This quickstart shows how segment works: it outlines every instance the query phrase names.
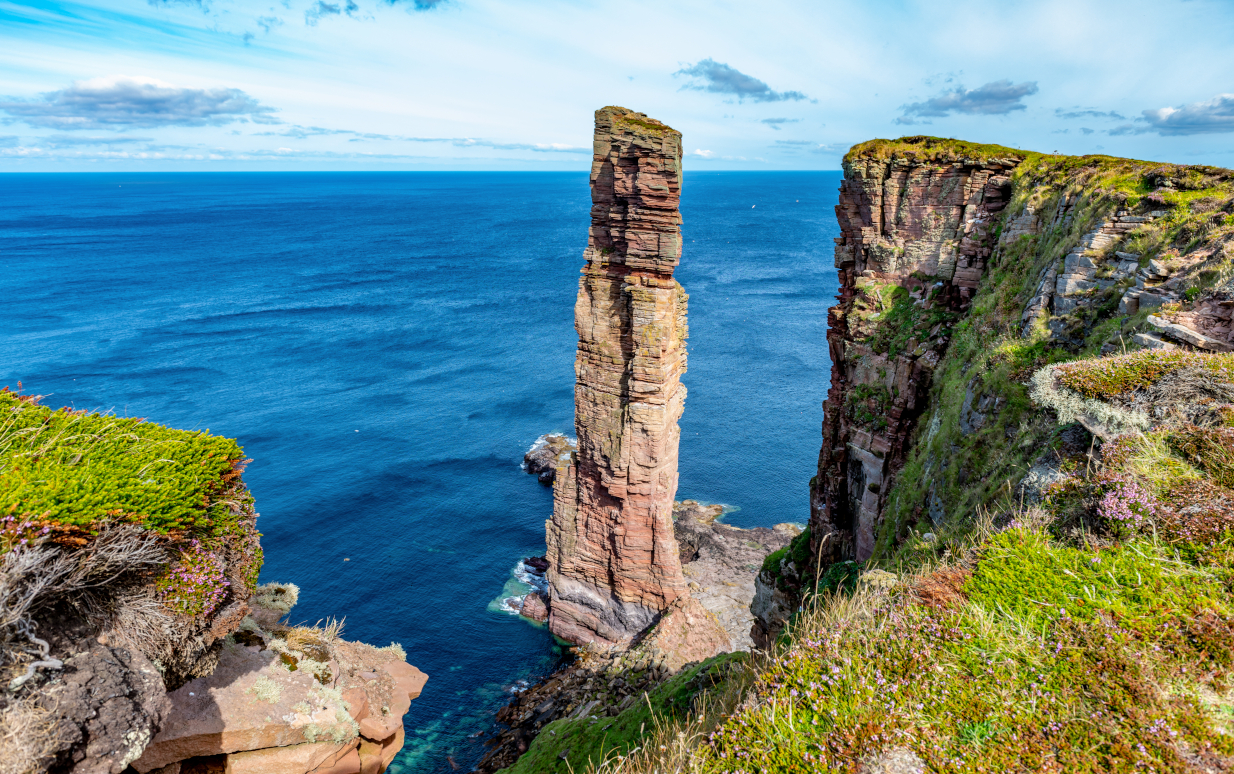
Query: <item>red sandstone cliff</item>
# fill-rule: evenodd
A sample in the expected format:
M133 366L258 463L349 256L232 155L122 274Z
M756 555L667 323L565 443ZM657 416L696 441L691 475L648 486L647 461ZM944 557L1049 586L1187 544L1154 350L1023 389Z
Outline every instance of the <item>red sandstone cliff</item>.
M678 427L686 392L679 379L686 367L686 292L672 277L680 258L681 134L662 123L620 107L606 107L596 112L590 234L575 312L579 342L576 361L575 423L579 450L557 470L552 519L546 524L550 582L549 628L567 641L624 644L659 619L670 606L686 606L689 595L673 530L672 507L677 484ZM727 647L727 638L716 624L711 651Z
M868 342L875 321L887 313L886 288L905 288L921 309L960 312L969 306L993 248L992 217L1006 207L1011 192L1010 173L1020 159L968 160L959 158L943 164L936 160L861 158L846 159L836 214L842 232L834 252L841 286L837 304L829 312L828 340L833 367L831 385L824 407L823 441L817 477L811 491L811 532L815 546L825 539L824 555L865 560L873 553L876 527L889 488L883 482L903 464L906 440L920 411L934 370L947 346L949 325L944 321L923 337L914 336L904 342Z

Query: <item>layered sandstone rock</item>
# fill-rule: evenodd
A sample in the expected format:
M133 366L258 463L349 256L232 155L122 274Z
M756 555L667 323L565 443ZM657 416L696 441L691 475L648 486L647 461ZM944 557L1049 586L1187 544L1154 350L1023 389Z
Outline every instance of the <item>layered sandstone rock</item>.
M254 607L255 614L221 651L217 667L209 675L194 679L167 695L169 708L157 733L131 767L141 774L160 774L218 766L230 774L378 774L386 769L404 743L403 716L422 689L428 677L406 662L397 650L344 641L317 630L277 625L283 610Z
M622 108L606 107L596 112L590 234L575 312L579 342L576 361L575 422L579 448L556 471L553 518L547 523L550 595L549 626L553 633L574 643L626 644L676 602L692 610L670 518L677 484L678 426L686 392L679 379L686 366L686 292L672 277L681 255L679 200L681 185L681 134L660 122Z
M876 297L885 289L905 288L919 307L963 311L970 305L994 245L991 220L1007 205L1011 190L1010 172L1020 159L957 159L945 164L933 159L859 157L846 159L836 214L842 234L834 250L841 288L837 305L829 311L828 339L833 366L831 384L824 407L823 446L811 496L812 544L824 552L824 563L842 558L868 559L873 550L877 523L888 491L883 482L902 465L908 435L921 411L932 374L948 343L946 325L908 342L902 351L876 351L864 340L878 321L880 313L862 314L862 297ZM866 411L847 410L863 395L879 397ZM882 309L881 299L868 308Z

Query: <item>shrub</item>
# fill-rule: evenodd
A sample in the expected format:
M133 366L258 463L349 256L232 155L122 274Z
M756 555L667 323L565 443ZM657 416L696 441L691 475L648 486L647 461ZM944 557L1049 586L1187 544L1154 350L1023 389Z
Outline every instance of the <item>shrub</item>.
M159 597L169 610L189 616L208 615L214 611L226 596L230 583L227 579L223 558L217 553L206 548L197 540L192 540L186 549L182 551L179 558L157 582Z
M239 480L245 455L235 441L201 432L175 430L139 419L65 409L55 410L38 404L34 398L19 395L0 389L0 513L52 527L53 537L81 537L93 533L101 522L114 521L134 523L163 534L218 535L232 530L239 520L236 498L248 499Z

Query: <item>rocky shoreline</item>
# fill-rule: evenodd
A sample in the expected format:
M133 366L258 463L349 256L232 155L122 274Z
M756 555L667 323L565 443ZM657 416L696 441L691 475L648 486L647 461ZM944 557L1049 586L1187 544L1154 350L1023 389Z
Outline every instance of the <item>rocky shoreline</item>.
M574 659L533 685L521 691L495 716L499 726L488 743L490 750L474 771L486 774L514 765L548 724L561 719L592 719L603 732L606 718L614 718L658 686L698 663L666 651L656 639L666 634L654 627L628 649L584 645L575 650ZM772 528L738 528L719 521L726 509L723 505L686 500L673 502L673 527L683 573L688 580L691 596L718 622L731 640L731 652L750 651L755 646L750 634L754 618L751 607L755 594L755 580L767 556L786 547L802 528L785 522ZM520 616L540 624L547 619L550 605L547 594L539 590L550 563L543 557L527 557L519 565L535 577L530 584L533 588L521 602ZM575 443L561 434L542 435L525 455L523 468L543 480L543 466L573 452Z

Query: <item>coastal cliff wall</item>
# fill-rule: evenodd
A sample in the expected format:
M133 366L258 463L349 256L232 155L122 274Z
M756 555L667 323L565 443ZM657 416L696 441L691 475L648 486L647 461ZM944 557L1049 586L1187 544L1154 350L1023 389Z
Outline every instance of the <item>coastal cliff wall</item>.
M687 295L672 276L680 258L681 134L664 124L623 108L607 107L597 111L591 180L593 207L574 321L579 335L576 364L575 419L578 449L556 473L553 516L546 526L550 584L549 629L572 643L595 641L612 644L625 642L656 621L661 612L688 595L673 531L672 508L676 489L680 418L687 392L679 380L686 367Z
M889 566L922 547L921 535L937 542L970 528L976 517L1036 492L1035 483L1055 476L1047 459L1060 443L1053 424L1032 410L1028 377L1048 362L1145 348L1225 351L1230 345L1228 171L1094 156L1074 158L918 136L857 145L846 156L836 215L841 232L834 252L841 288L827 320L833 372L826 400L818 471L810 486L811 515L808 533L776 565L761 572L755 600L754 640L765 648L800 604L804 588L833 587L864 567ZM1082 430L1110 439L1115 433L1090 417Z
M835 259L841 286L837 305L829 311L828 343L833 364L830 389L824 407L823 445L811 497L811 528L816 541L834 546L834 553L864 561L873 554L876 529L888 494L885 482L902 466L909 434L924 407L934 369L946 351L953 323L970 307L993 248L993 218L1007 206L1011 191L1010 172L1021 159L976 159L942 163L927 159L857 157L846 160L836 213L842 236L837 240Z

